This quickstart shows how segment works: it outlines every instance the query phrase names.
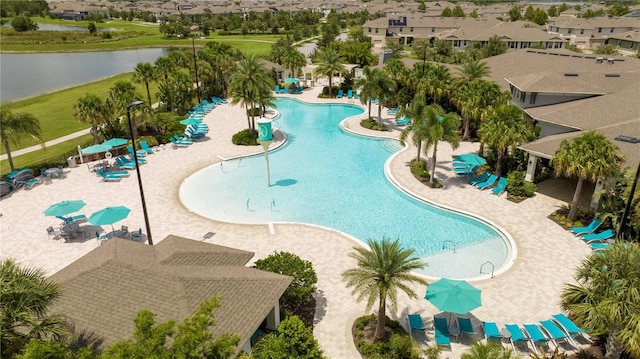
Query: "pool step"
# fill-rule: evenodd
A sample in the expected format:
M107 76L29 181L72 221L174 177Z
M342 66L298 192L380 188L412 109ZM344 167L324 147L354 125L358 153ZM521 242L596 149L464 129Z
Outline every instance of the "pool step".
M396 141L388 140L381 140L380 143L381 147L387 152L391 154L395 153L402 149L401 145Z

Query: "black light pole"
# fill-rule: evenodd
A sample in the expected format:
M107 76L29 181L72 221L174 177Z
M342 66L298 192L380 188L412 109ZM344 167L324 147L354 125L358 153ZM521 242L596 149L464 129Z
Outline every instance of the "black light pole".
M192 38L192 44L193 54L194 66L196 85L198 102L199 104L201 100L200 95L200 91L198 75L197 66L196 54L195 45L195 38L196 37Z
M639 179L640 173L640 162L638 168L635 174L630 193L623 213L621 219L619 228L618 233L622 233L626 225L627 218L630 211L636 188Z
M144 101L135 101L128 104L127 107L127 116L130 132L132 142L133 154L135 164L140 195L141 199L144 218L147 234L148 241L149 245L153 245L152 236L151 234L146 205L143 188L137 154L137 148L136 148L134 135L133 126L131 118L130 113L131 108L134 108L144 104Z

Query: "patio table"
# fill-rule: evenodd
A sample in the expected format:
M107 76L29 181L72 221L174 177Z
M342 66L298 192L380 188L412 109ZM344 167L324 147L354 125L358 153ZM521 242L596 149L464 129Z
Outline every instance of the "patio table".
M54 177L59 178L62 171L60 168L49 168L45 170L45 173L49 174L52 178Z

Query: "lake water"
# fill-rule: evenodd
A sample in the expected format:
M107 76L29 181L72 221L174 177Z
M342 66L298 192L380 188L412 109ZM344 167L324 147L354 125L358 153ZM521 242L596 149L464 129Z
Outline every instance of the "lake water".
M132 72L137 64L141 62L149 62L154 63L157 58L168 55L168 50L162 49L138 49L131 50L79 53L10 54L0 54L0 99L6 102L51 92L95 81L126 72Z

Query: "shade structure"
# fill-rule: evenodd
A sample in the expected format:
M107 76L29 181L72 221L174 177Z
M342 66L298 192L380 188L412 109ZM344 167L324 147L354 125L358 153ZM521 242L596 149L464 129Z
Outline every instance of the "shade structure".
M180 124L188 126L191 125L196 125L202 124L202 120L201 120L194 118L190 118L192 117L185 119L180 121Z
M288 77L290 78L286 78L283 82L293 83L297 83L300 81L296 78Z
M87 155L105 152L110 150L113 146L109 145L102 143L104 144L99 144L90 146L81 150L82 155Z
M104 225L112 225L112 231L113 229L113 223L117 222L126 218L130 212L129 208L122 206L118 206L114 207L108 207L98 211L94 213L89 217L88 222L92 224L97 226Z
M87 204L81 200L66 200L64 201L53 204L43 212L45 216L63 216L77 211L84 207Z
M107 140L102 143L104 145L108 145L114 147L123 145L128 143L129 140L121 138L114 138Z
M458 314L465 314L474 309L481 306L481 291L464 280L455 280L443 278L427 286L425 298L440 310Z
M476 154L472 153L468 153L466 154L462 154L455 157L456 161L461 161L469 165L475 166L478 165L483 165L487 163L486 159Z

